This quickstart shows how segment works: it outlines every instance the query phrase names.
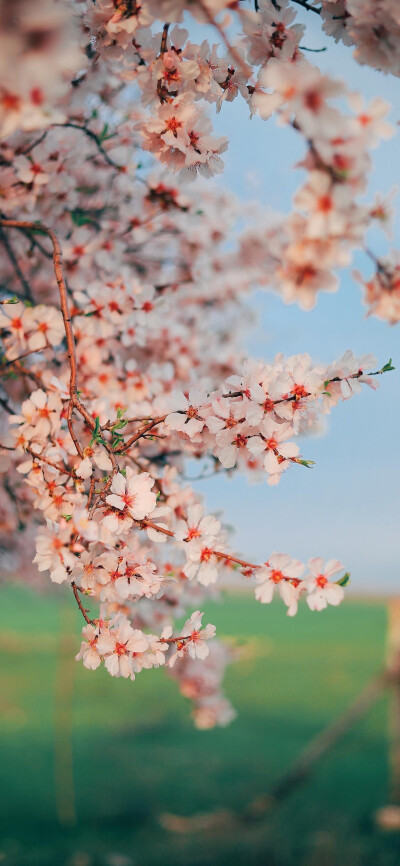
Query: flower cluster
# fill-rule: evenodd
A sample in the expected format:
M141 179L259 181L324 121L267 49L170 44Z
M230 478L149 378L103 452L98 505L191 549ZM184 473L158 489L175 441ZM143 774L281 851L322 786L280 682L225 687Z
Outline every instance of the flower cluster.
M369 65L388 73L399 76L400 72L399 50L400 46L400 10L396 0L321 0L320 14L323 21L323 30L337 41L341 40L347 45L355 45L354 57L359 63Z
M368 171L372 168L369 151L382 138L390 137L395 132L385 119L389 106L378 96L367 106L358 94L349 94L345 86L324 75L302 57L290 63L280 58L272 58L261 67L250 103L252 109L266 119L276 112L279 123L291 125L307 142L307 154L301 165L309 172L306 181L293 198L296 210L283 221L277 239L280 258L269 268L268 281L272 281L288 303L296 301L306 310L314 306L318 290L333 291L337 288L337 278L331 270L349 265L352 249L365 247L365 234L374 219L385 218L375 208L358 201L365 191ZM348 102L350 113L346 113L333 102L340 97Z
M400 262L398 251L393 250L389 255L375 260L376 269L374 274L368 281L358 272L355 273L355 277L365 289L365 302L369 308L369 312L382 319L394 324L400 321Z

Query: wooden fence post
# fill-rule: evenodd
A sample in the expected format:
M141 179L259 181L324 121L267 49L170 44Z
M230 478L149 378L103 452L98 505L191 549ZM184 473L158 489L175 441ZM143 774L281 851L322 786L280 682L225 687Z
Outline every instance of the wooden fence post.
M376 817L378 825L384 830L400 830L400 598L396 597L390 600L388 604L388 618L387 637L386 660L390 686L388 691L389 705L388 735L389 745L389 804L378 810Z

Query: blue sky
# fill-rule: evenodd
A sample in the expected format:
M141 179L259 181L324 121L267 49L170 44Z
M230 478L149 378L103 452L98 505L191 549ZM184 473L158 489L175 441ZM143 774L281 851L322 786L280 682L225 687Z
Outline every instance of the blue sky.
M285 306L275 294L259 290L250 301L258 320L247 339L248 356L270 360L278 350L288 355L306 351L318 362L331 362L350 347L356 354L374 353L382 366L391 356L398 369L382 378L377 393L365 388L362 394L339 406L329 417L326 435L304 439L301 444L303 455L317 462L313 470L293 466L274 489L265 484L249 485L246 479L238 475L230 479L224 475L195 485L206 495L207 509L223 511L226 522L236 527L232 545L248 557L262 562L275 549L306 560L311 555L340 558L352 575L352 592L398 592L400 585L399 464L400 390L400 326L394 327L364 314L360 288L351 275L354 266L370 274L370 262L360 253L349 270L340 272L340 290L334 294L320 294L315 310L305 313L296 306ZM213 181L231 190L244 201L255 200L276 211L289 212L292 198L303 177L293 166L304 154L304 144L292 129L277 127L273 118L266 123L255 117L250 122L247 107L239 98L224 107L213 123L218 133L229 135L230 146L224 157L226 168L221 180ZM361 91L368 99L378 94L393 105L391 120L396 124L400 118L400 80L358 65L352 58L352 50L323 37L318 16L303 13L298 16L309 25L301 44L311 48L327 45L327 51L307 58L346 82L349 89ZM386 193L399 181L399 134L373 151L374 169L370 178L368 201L376 190ZM378 230L369 237L372 248L381 254L388 248L387 238ZM399 247L400 219L398 212L391 245ZM400 209L400 192L394 203Z

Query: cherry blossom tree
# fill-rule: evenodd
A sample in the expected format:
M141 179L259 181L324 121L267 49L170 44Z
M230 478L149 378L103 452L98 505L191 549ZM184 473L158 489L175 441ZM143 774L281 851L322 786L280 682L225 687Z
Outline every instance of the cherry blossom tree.
M328 366L313 363L308 354L262 362L246 358L241 347L241 326L251 290L261 285L310 310L321 291L336 291L339 270L350 265L355 250L363 250L373 276L358 275L370 313L393 323L400 319L400 259L395 251L380 259L365 241L371 224L390 222L391 198L366 203L372 149L395 132L386 119L389 106L378 97L369 104L311 63L302 46L306 27L295 18L298 6L319 17L325 34L353 47L357 62L400 76L400 8L396 0L290 0L256 0L255 4L215 0L17 0L1 4L0 162L2 175L0 225L1 263L2 409L1 463L3 486L1 543L7 570L37 583L43 592L52 584L66 584L85 621L78 659L93 670L104 664L110 675L133 679L143 670L164 665L194 706L194 719L199 728L227 724L235 713L221 690L223 672L233 653L215 638L215 626L202 623L201 605L216 594L219 579L235 570L254 586L256 600L269 604L276 591L292 617L302 596L314 612L341 603L349 577L340 561L312 558L307 566L291 555L266 551L264 563L252 563L230 551L228 532L216 517L205 513L201 498L185 480L188 459L208 459L210 472L238 472L275 486L287 470L301 473L313 463L302 455L295 438L315 426L320 417L367 386L374 388L392 365L348 352ZM293 212L272 221L265 213L243 214L242 204L209 180L223 171L228 140L213 131L212 112L237 99L246 101L250 115L271 116L304 141L306 179L294 197ZM189 615L183 627L174 624Z

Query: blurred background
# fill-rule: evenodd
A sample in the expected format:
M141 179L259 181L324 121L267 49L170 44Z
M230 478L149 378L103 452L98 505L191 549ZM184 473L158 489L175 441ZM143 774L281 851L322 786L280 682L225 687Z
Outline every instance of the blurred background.
M229 866L242 864L258 866L399 866L400 834L377 823L375 812L398 797L399 760L387 734L395 721L393 696L383 695L359 721L316 764L309 776L270 803L269 796L307 744L349 706L383 663L387 622L386 602L355 599L315 616L304 607L294 620L287 619L281 604L262 606L245 596L229 596L206 608L206 621L215 622L220 636L241 646L241 657L228 671L225 685L239 715L229 727L200 732L193 727L189 705L161 669L138 676L135 683L110 677L103 668L91 673L74 661L81 625L78 612L67 597L39 598L24 587L4 590L1 617L1 676L2 732L0 750L2 804L0 862L12 866L162 866Z
M397 371L384 377L378 393L364 392L329 416L326 435L303 440L303 456L317 461L313 471L289 471L277 488L247 485L246 479L222 476L199 484L211 511L219 510L236 531L232 541L235 549L260 562L275 548L306 560L311 555L338 556L353 574L349 600L341 608L313 615L304 605L295 620L286 619L282 605L261 606L245 594L226 595L206 609L206 620L216 624L219 636L240 646L239 660L229 669L225 688L239 715L227 729L197 731L192 724L189 706L161 670L139 676L134 684L112 678L102 669L93 674L74 662L81 626L79 613L59 590L46 598L18 585L3 589L1 611L1 809L0 862L10 866L218 866L248 864L258 866L399 866L400 846L397 812L376 812L400 800L400 698L395 689L385 692L370 708L319 760L305 779L284 789L277 787L308 744L353 702L384 663L392 610L391 640L399 626L391 599L399 588L399 377ZM374 352L381 367L390 357L400 366L398 331L364 314L360 290L350 271L342 273L339 294L320 296L316 309L308 313L286 306L274 294L256 293L251 303L258 321L246 340L249 356L269 359L279 350L289 355L307 350L316 361L329 363L351 347L355 353ZM225 174L218 182L246 201L258 201L274 210L287 211L303 174L289 168L302 158L302 145L293 131L249 119L247 107L238 101L223 107L216 129L230 137ZM399 122L399 81L356 65L349 49L329 43L327 52L317 55L317 62L369 98L378 94L392 103L392 122ZM376 191L387 193L398 179L398 135L374 152L374 166L368 198ZM307 48L325 47L318 20L307 20ZM387 249L385 236L375 233L370 243L378 254ZM369 274L369 263L359 256L354 265Z

